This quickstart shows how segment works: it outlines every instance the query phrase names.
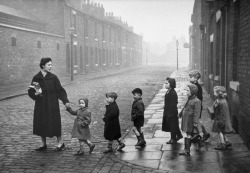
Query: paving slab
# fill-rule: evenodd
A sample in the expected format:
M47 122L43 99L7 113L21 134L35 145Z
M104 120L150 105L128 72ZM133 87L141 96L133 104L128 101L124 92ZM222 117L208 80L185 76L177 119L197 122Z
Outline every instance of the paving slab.
M121 159L126 161L129 160L131 161L132 160L160 160L162 156L162 152L160 151L134 151L136 152L123 153L117 152L116 155Z
M162 122L162 118L158 118L160 119L148 119L147 123L152 124L161 124Z

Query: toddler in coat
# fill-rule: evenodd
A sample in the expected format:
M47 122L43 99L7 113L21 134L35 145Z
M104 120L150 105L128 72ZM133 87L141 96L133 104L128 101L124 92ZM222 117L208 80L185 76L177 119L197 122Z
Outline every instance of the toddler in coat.
M218 132L219 135L220 145L214 148L217 150L224 150L229 149L232 145L229 141L227 137L224 135L226 134L234 132L233 128L232 127L230 117L228 105L226 98L227 94L225 87L221 86L215 86L214 89L214 96L216 97L216 101L215 101L213 106L214 112L214 122L212 127L212 131L214 132Z
M116 93L115 92L111 92L106 94L106 111L103 117L102 116L104 123L105 121L104 134L104 138L109 141L108 146L108 147L103 153L105 154L113 151L112 144L113 146L113 140L117 140L117 141L119 145L117 149L119 151L121 151L125 146L125 144L120 140L121 134L119 118L119 110L118 106L116 102L117 97L118 97Z
M194 84L189 84L187 88L188 94L187 92L188 98L188 100L184 107L183 111L182 112L179 116L182 117L181 129L185 132L187 136L184 141L185 142L185 146L184 150L179 153L181 155L188 155L190 154L191 140L192 135L194 135L194 133L198 133L199 130L200 132L200 129L197 130L198 127L200 127L199 122L200 113L201 109L201 101L196 97L198 89L196 85Z
M79 140L80 148L80 150L74 155L83 155L84 153L83 146L85 142L89 147L90 149L89 153L91 153L95 147L95 145L91 143L90 139L91 139L90 131L89 126L91 122L91 113L88 108L88 99L86 98L82 98L80 99L79 100L79 109L78 109L75 111L73 111L69 106L66 110L73 115L75 115L77 116L74 122L72 133L72 138L76 138Z

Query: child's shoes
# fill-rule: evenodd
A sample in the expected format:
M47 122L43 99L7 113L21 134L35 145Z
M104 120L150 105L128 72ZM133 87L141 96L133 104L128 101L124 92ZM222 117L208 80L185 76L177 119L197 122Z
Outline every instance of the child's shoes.
M105 154L112 152L113 152L113 148L109 148L106 150L102 152Z
M73 155L77 156L81 156L84 155L84 151L80 150L75 154Z
M89 153L91 154L95 147L95 144L91 144Z
M122 143L118 146L117 151L122 151L122 150L126 145L123 143Z

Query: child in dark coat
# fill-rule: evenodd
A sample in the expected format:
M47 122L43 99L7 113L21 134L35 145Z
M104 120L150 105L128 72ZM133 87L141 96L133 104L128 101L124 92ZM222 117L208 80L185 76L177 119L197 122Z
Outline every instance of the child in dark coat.
M212 129L213 132L217 132L219 135L220 145L214 148L217 150L224 150L229 149L232 145L229 141L225 135L226 134L235 132L234 131L232 127L228 105L226 98L227 94L225 87L221 86L215 86L214 89L214 94L216 98L216 101L215 101L213 106L214 110L214 121Z
M137 137L138 141L136 145L134 146L144 146L146 143L143 132L141 131L141 127L143 127L144 123L144 113L145 109L144 104L142 100L142 90L139 88L135 88L132 92L134 99L134 101L132 105L131 116L131 120L133 121L134 127L133 125L133 130L135 134Z
M198 89L197 93L197 97L201 102L201 107L200 118L201 120L201 115L203 107L202 105L203 97L203 93L201 85L198 82L199 78L200 80L201 75L199 71L195 70L194 70L189 73L189 80L191 83L196 85ZM199 143L198 142L199 146L203 146L205 141L210 137L210 135L206 130L204 126L201 122L201 121L200 119L200 123L202 130L201 134L204 134L202 135L202 139Z
M81 98L83 99L79 99L79 109L78 109L75 111L73 111L69 106L66 110L73 115L75 115L77 116L74 122L74 124L72 132L72 138L78 138L80 145L80 150L74 155L83 155L84 153L83 148L83 144L86 143L90 148L89 154L90 153L94 150L95 145L90 142L91 137L90 134L89 125L91 122L91 113L88 108L88 99L86 98Z
M104 122L105 122L104 132L104 136L106 140L109 140L108 147L108 149L103 152L105 154L113 151L112 144L113 146L113 140L117 140L117 141L119 145L117 149L119 151L121 151L125 146L125 144L120 140L121 134L119 118L119 110L118 106L116 102L117 97L118 97L116 93L115 92L111 92L106 94L106 100L107 104L106 107L106 111L103 117L102 117Z

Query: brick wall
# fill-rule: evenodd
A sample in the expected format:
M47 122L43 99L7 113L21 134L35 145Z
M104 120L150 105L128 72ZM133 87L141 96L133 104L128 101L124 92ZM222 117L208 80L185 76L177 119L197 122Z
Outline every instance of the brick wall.
M250 64L249 51L250 45L249 41L250 33L250 24L249 20L250 14L250 1L245 0L213 1L208 2L203 0L201 7L197 6L194 6L194 11L200 11L196 8L202 8L202 23L206 29L206 34L203 29L201 37L195 38L197 42L202 37L203 42L200 43L201 49L201 69L207 70L207 75L203 71L204 79L204 85L213 98L213 87L217 85L224 85L228 92L228 100L232 123L234 128L241 136L250 148L250 80ZM193 18L199 18L200 13L194 13ZM214 35L212 45L210 42L210 35ZM234 81L239 81L239 90L236 86ZM193 26L197 26L197 20L193 20ZM209 80L209 74L214 76ZM218 75L218 79L213 77ZM218 11L221 11L221 17L220 15Z
M34 33L29 31L21 30L10 28L0 26L1 35L0 40L1 45L0 48L0 57L1 61L0 68L0 74L1 85L4 85L12 83L17 83L26 81L30 81L33 76L40 70L39 64L42 57L48 56L52 57L53 63L53 70L56 74L65 75L65 44L63 38L44 34ZM16 46L11 46L11 37L16 38ZM41 43L41 48L36 47L39 40ZM57 44L59 44L59 50L57 50Z

